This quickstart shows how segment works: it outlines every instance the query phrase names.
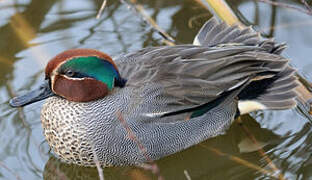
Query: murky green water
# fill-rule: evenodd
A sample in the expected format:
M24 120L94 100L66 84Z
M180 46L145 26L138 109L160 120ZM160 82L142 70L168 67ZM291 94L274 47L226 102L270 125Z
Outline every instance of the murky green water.
M0 5L0 179L98 179L97 169L62 164L49 153L49 148L43 137L39 115L42 102L34 104L22 109L11 109L6 101L16 94L21 94L27 90L38 86L43 77L43 69L50 58L64 50L72 48L93 48L106 52L112 56L150 46L162 45L162 38L129 9L118 1L110 0L100 20L94 19L102 1L80 0L73 1L67 0L17 0L13 1L3 0ZM187 174L192 179L270 179L269 174L275 165L273 176L280 173L287 179L312 179L312 136L311 121L297 109L285 111L259 112L242 117L243 126L237 123L233 124L226 134L209 140L199 145L156 162L160 169L160 174L166 179L187 179ZM300 73L308 79L312 81L312 61L311 57L312 43L312 17L300 12L281 8L273 8L269 5L257 3L250 1L233 1L228 2L244 22L254 24L256 28L269 37L274 36L278 42L287 42L289 47L283 54L292 60L292 65L298 69ZM192 0L183 1L173 0L140 1L151 17L179 43L190 43L200 27L211 15L208 11ZM155 175L148 171L133 167L105 168L104 173L106 179L156 179ZM261 154L257 147L253 147L245 128L256 138L265 155ZM271 160L272 164L267 162Z

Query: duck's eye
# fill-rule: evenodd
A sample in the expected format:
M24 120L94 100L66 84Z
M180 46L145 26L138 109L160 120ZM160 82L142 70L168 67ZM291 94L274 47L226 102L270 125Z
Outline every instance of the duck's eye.
M65 75L69 77L73 77L75 74L75 72L70 69L69 68L66 72L65 70Z

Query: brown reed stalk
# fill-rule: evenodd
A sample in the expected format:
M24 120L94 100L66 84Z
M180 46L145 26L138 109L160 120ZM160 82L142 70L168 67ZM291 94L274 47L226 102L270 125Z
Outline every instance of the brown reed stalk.
M245 124L242 122L240 117L238 117L237 120L239 124L240 124L244 131L252 142L252 143L258 147L260 147L260 146L256 138L255 137ZM263 148L256 149L262 158L263 157L268 164L271 169L275 172L281 172L273 162L267 155L263 149ZM278 179L283 180L285 180L285 178L283 174L282 173L278 173Z
M257 1L269 4L276 6L277 6L290 9L299 11L306 14L311 15L312 15L312 10L310 6L309 6L305 0L301 0L301 1L305 7L305 9L300 8L289 4L275 1L267 0L257 0Z
M158 25L154 19L149 16L146 12L144 8L141 4L138 4L136 0L130 0L130 2L129 3L124 0L120 0L121 2L125 4L131 9L135 10L136 15L140 16L144 21L145 22L153 28L164 40L163 42L168 45L173 45L174 43L174 38L173 38Z
M0 160L0 166L7 170L8 171L12 174L14 175L17 180L22 180L20 176L8 167L2 162Z
M187 180L191 180L191 178L187 170L185 170L183 171L185 176Z
M101 15L103 12L106 6L107 2L107 0L103 0L103 2L100 9L99 10L96 16L96 19L98 19L102 16Z
M98 159L98 157L94 149L94 147L92 144L92 151L94 152L92 152L94 156L94 159L93 160L96 166L98 172L99 178L100 180L104 180L104 175L103 170Z
M312 9L306 1L307 0L301 0L302 4L304 5L307 10L307 12L308 10L311 15L312 13Z
M141 152L145 158L150 164L143 164L145 163L138 165L138 166L146 170L148 170L150 171L158 177L158 180L162 180L165 179L161 176L159 168L156 163L152 160L148 154L146 149L142 143L139 140L131 129L126 121L123 117L121 112L119 110L117 113L117 116L123 126L126 130L128 134L128 136L131 140L135 142Z
M236 156L231 155L224 153L217 149L212 147L208 147L202 144L199 145L206 149L217 154L217 155L226 157L230 160L247 167L255 170L258 171L267 176L270 177L277 179L279 178L274 176L274 173L275 172L266 170L261 167L251 163Z

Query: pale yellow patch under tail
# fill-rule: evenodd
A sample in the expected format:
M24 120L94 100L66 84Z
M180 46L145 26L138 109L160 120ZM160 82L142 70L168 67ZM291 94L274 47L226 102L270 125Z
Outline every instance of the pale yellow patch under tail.
M297 80L294 74L295 70L288 65L285 69L273 77L269 77L265 79L257 78L248 85L247 88L240 93L239 98L238 107L240 114L246 114L254 111L263 110L279 110L290 109L296 106L296 99L297 95L295 91L295 87L297 86Z

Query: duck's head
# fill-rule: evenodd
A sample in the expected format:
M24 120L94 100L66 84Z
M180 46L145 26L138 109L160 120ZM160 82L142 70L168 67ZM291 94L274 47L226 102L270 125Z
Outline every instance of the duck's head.
M59 54L49 61L45 70L45 82L39 88L19 97L16 97L10 100L10 105L14 107L18 107L33 103L55 95L60 96L70 101L81 102L88 102L105 97L115 87L121 87L125 86L126 80L121 77L115 64L109 56L99 51L91 49L72 49Z

